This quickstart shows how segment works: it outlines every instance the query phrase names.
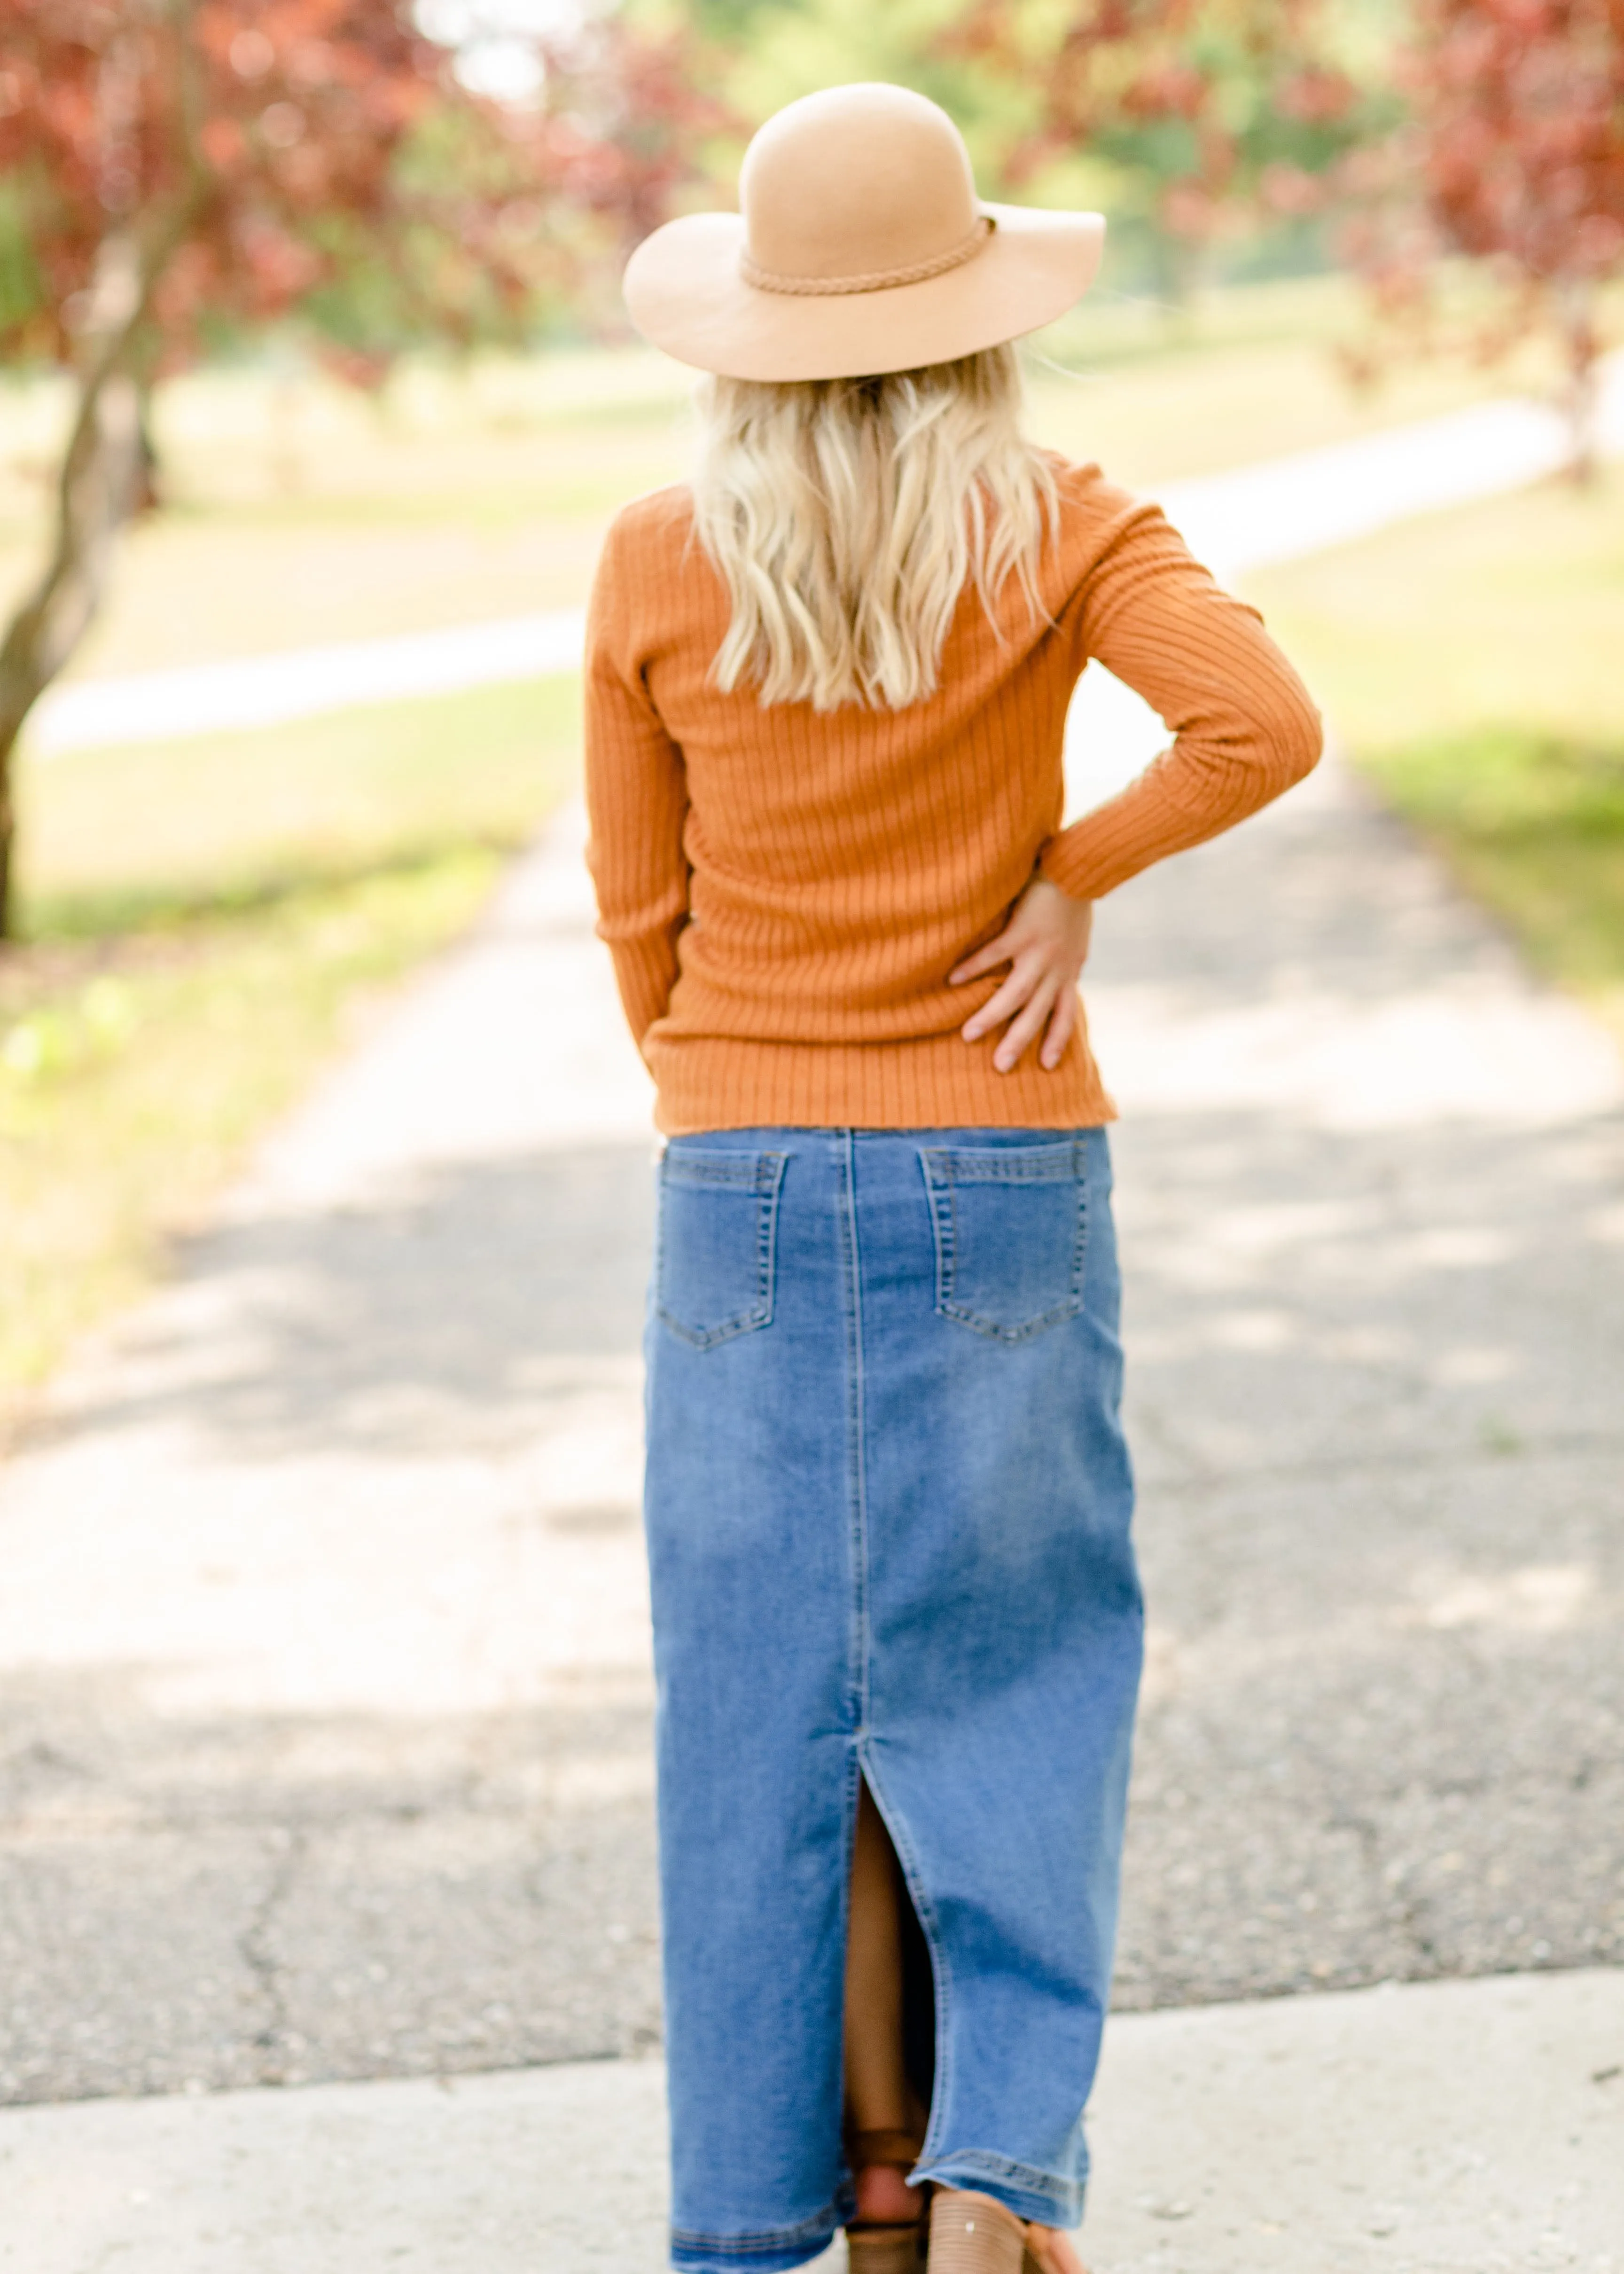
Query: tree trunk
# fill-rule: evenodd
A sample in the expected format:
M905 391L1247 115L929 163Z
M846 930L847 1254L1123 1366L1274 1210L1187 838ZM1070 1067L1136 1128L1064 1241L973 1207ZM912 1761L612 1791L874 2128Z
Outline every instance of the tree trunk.
M153 389L144 378L138 395L139 462L132 513L138 517L157 511L163 504L162 468L153 429Z
M106 314L95 326L94 349L81 378L73 425L58 479L51 557L36 585L11 618L0 647L0 943L13 937L16 825L13 757L22 727L37 697L66 663L94 614L113 539L143 494L146 468L141 390L133 365L145 297L135 277L133 248L109 245L97 287Z
M0 941L13 935L13 855L16 833L12 761L20 730L35 700L69 659L95 613L113 538L139 501L144 474L139 390L133 376L121 373L105 379L82 407L58 490L56 538L52 559L34 591L15 613L0 648Z
M1559 319L1565 365L1562 405L1568 428L1569 453L1567 472L1575 485L1586 488L1596 481L1598 471L1598 365L1600 344L1595 316L1594 290L1589 280L1568 280L1559 294Z

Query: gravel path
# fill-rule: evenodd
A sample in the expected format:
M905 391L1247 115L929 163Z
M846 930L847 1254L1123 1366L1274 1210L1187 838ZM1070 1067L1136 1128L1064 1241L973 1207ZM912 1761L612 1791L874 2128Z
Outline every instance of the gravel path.
M573 814L515 876L484 930L411 991L279 1136L167 1286L76 1364L0 1482L0 2097L17 2101L471 2070L643 2051L658 2032L645 1600L637 1524L638 1331L652 1159L644 1077L620 1031L590 920ZM1332 766L1260 822L1129 886L1102 911L1090 1003L1101 1058L1127 1117L1117 1138L1132 1403L1154 1638L1131 1836L1120 1997L1129 2006L1624 1959L1624 1081L1612 1049L1575 1008L1543 992L1400 831Z

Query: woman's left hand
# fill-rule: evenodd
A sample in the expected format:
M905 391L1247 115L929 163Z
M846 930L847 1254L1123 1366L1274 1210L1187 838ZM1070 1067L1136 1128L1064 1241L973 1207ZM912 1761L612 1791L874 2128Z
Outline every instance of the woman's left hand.
M974 1042L1006 1020L1011 1022L994 1054L994 1065L1000 1073L1013 1071L1029 1044L1047 1028L1040 1055L1041 1065L1049 1070L1057 1065L1078 1019L1077 983L1089 949L1094 903L1074 900L1040 877L1019 897L1003 931L953 969L949 983L962 984L1008 964L1009 975L995 993L967 1021L961 1031L966 1042Z

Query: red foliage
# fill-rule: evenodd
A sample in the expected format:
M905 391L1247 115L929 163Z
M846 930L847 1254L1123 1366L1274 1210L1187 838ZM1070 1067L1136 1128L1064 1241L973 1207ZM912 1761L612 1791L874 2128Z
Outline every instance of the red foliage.
M1361 87L1335 62L1335 0L1071 0L1057 32L1047 16L1038 49L1028 36L1039 19L1019 0L975 0L952 45L1043 91L1040 123L1015 162L1026 173L1056 154L1090 146L1151 187L1157 218L1174 237L1210 239L1229 216L1286 218L1340 211L1344 256L1368 278L1389 328L1425 343L1433 328L1438 260L1457 254L1483 265L1509 286L1473 335L1485 358L1542 328L1555 335L1565 361L1578 466L1584 464L1599 339L1595 287L1624 271L1624 0L1410 0L1391 86ZM1381 360L1374 343L1357 359L1366 372Z
M69 359L105 241L121 232L135 244L163 364L192 352L206 315L252 323L275 318L337 276L359 242L385 262L407 238L436 237L449 290L433 316L454 334L470 302L469 266L477 264L481 286L515 302L537 279L545 221L555 200L592 209L639 235L660 217L673 185L691 170L690 134L704 124L678 41L649 41L607 25L559 73L571 109L506 113L459 87L447 53L417 31L410 0L191 0L183 9L132 4L132 0L0 0L0 172L21 185L39 290L36 305L0 332L0 346ZM404 187L400 162L415 132L442 121L462 134L441 180Z
M1346 75L1312 60L1288 72L1274 89L1274 102L1284 116L1310 124L1332 124L1345 117L1353 105L1355 92Z
M562 195L617 221L627 250L667 217L676 192L696 177L698 151L706 138L741 124L704 86L707 73L691 40L680 32L657 38L634 30L620 18L611 15L554 54L555 74L565 93L543 118L549 169Z
M1601 278L1624 262L1624 0L1422 0L1406 76L1415 118L1410 145L1425 209L1445 245L1474 257L1490 257L1532 284L1572 284Z
M109 0L0 0L0 49L4 55L0 168L27 185L33 254L44 294L30 320L28 346L66 358L104 238L127 228L162 270L154 312L171 346L180 347L206 308L252 320L279 314L322 274L312 221L334 209L381 224L390 199L392 163L403 134L443 91L446 58L413 30L407 8L390 0L200 0L184 11L135 8Z
M1246 210L1281 215L1312 210L1305 170L1282 148L1282 126L1308 132L1340 127L1356 107L1357 89L1325 53L1320 31L1329 0L1074 0L1057 36L1045 28L1043 47L1034 52L1022 0L975 0L947 44L1028 85L1040 74L1043 102L1037 129L1014 157L1011 171L1019 179L1054 156L1090 146L1154 182L1156 216L1173 235L1199 240L1212 237L1228 215ZM1184 130L1170 141L1160 129Z
M1436 267L1440 255L1462 255L1480 264L1507 289L1470 328L1470 343L1490 362L1536 331L1553 336L1561 355L1575 476L1585 477L1593 466L1596 366L1602 349L1596 288L1624 268L1624 0L1417 0L1410 39L1400 63L1408 117L1386 147L1360 153L1343 168L1339 188L1350 210L1342 251L1372 282L1378 308L1394 328L1425 342L1437 335ZM1374 347L1359 359L1368 372L1380 362Z

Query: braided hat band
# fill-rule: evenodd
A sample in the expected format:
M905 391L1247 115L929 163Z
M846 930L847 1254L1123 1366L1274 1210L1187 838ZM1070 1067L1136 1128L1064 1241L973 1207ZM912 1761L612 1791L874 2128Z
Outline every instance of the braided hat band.
M892 269L846 276L812 277L785 275L763 268L746 249L741 252L739 266L743 281L759 290L797 297L858 295L926 281L964 265L980 252L997 226L992 216L980 215L967 236L957 245L930 259Z

